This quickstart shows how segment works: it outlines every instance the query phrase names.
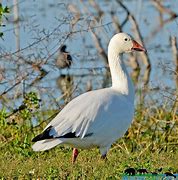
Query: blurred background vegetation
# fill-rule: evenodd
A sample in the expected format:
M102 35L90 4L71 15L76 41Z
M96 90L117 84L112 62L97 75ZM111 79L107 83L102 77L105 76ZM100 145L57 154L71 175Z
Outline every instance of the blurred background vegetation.
M162 173L167 171L178 172L178 165L176 160L178 156L178 58L177 32L178 24L177 15L178 1L166 1L152 0L148 1L138 0L120 0L106 1L89 0L63 1L59 2L46 0L33 1L13 0L0 3L0 113L0 178L37 178L86 179L90 177L94 179L104 179L108 178L119 179L124 170L129 167L140 168L147 168L150 173L162 168ZM84 92L110 86L111 82L107 59L107 45L111 35L121 31L129 33L147 48L147 54L141 53L134 53L124 56L127 66L136 88L135 117L132 125L123 138L113 145L109 153L107 162L101 161L97 149L82 151L75 166L70 164L71 147L58 147L48 152L34 153L31 148L31 140L36 134L40 133L49 121L73 98ZM62 53L60 48L66 44L66 51L72 58L71 66L60 67L57 61Z

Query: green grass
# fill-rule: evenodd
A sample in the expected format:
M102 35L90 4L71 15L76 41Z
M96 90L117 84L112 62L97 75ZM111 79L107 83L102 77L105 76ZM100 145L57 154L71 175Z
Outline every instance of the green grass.
M147 152L143 155L138 157L138 152L127 154L123 153L119 148L113 149L108 153L108 160L106 161L101 160L97 150L91 150L89 151L85 150L81 151L76 164L72 165L71 162L71 149L65 149L57 148L48 152L32 154L31 156L25 157L19 154L12 151L1 151L1 167L0 177L13 178L17 177L20 178L31 177L35 178L39 177L48 178L55 178L68 179L66 178L75 179L87 179L88 176L94 179L101 179L109 178L118 179L122 175L124 170L129 166L137 168L146 168L150 171L154 171L162 166L164 172L170 170L178 172L177 161L178 153L166 152L161 153L157 152L151 153Z
M45 113L36 112L28 117L26 117L26 121L24 121L24 110L18 113L14 116L15 120L10 123L7 123L6 114L7 116L6 110L1 110L0 115L0 170L0 178L19 179L35 179L39 178L48 179L121 179L125 168L132 167L136 169L142 168L146 168L150 173L162 167L163 168L162 173L169 171L178 173L178 167L177 163L178 155L178 116L175 110L168 111L168 109L161 107L154 109L139 106L137 109L135 115L135 119L131 127L122 139L115 143L110 150L106 161L100 159L100 154L98 149L86 150L81 150L75 165L71 164L71 159L72 149L68 147L59 146L47 152L33 152L31 148L31 139L45 127L47 122L41 123L40 126L33 128L30 123L31 117L36 116L41 120L48 115ZM54 112L48 112L49 117ZM29 115L25 111L25 115Z

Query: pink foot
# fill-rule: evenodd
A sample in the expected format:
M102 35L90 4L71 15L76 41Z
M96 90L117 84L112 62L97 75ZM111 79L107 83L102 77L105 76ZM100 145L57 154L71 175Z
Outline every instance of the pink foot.
M72 163L74 164L77 158L78 154L79 154L78 149L74 148L73 150L72 159Z

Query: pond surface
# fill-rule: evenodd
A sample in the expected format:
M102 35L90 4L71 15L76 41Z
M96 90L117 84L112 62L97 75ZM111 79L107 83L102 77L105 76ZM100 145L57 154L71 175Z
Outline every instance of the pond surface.
M54 0L40 0L29 1L21 0L17 1L19 11L18 18L14 23L14 7L15 1L6 1L2 1L3 5L10 7L10 14L6 15L7 19L4 23L6 26L1 28L5 35L0 41L0 50L1 54L0 63L1 76L0 81L0 94L3 95L1 99L0 108L5 107L9 109L20 106L22 102L23 94L32 91L37 92L42 100L42 107L45 109L54 109L63 104L65 99L70 99L88 90L111 86L111 82L110 77L107 72L107 65L104 58L99 54L94 37L93 31L101 44L103 49L107 54L107 45L112 35L118 32L114 19L121 24L126 20L127 14L117 1L96 1L94 4L89 1L60 1L60 3ZM138 61L141 70L138 77L135 80L137 103L144 99L146 103L160 104L166 101L174 100L176 95L175 64L171 47L170 38L175 36L178 39L178 19L174 18L168 21L170 14L165 12L161 14L151 1L133 0L129 0L124 2L124 4L135 18L145 45L148 51L148 55L151 65L151 71L150 75L145 76L146 68L140 55ZM73 63L70 69L58 69L55 65L55 60L58 54L59 47L65 43L73 59ZM161 4L172 12L176 12L178 8L178 0L173 1L165 1ZM122 31L127 32L137 39L132 22L128 20L123 26ZM129 64L131 56L123 56L126 60L126 64ZM34 68L34 64L39 64L43 71ZM128 65L128 69L131 74L133 73L133 68Z

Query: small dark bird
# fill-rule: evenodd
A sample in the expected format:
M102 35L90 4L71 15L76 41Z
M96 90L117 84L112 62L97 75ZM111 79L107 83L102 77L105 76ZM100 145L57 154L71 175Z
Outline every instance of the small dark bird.
M167 176L171 176L175 178L176 178L176 176L170 172L165 172L167 173L163 173Z
M133 168L128 168L123 172L126 174L133 176L136 174L136 170Z
M72 58L70 54L68 54L70 53L66 51L67 46L66 45L62 45L60 49L60 52L56 60L56 66L61 69L68 68L70 68L72 62Z
M138 169L137 172L140 174L147 174L148 173L147 169L143 168L142 169Z

